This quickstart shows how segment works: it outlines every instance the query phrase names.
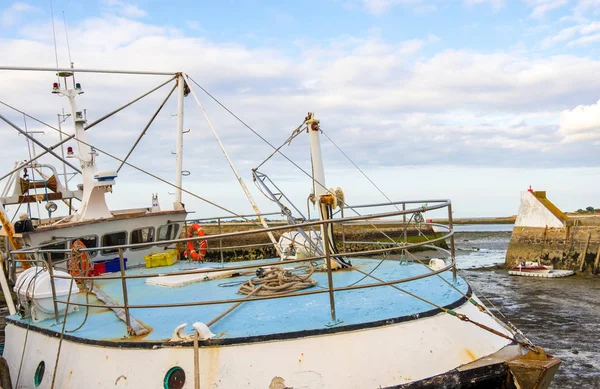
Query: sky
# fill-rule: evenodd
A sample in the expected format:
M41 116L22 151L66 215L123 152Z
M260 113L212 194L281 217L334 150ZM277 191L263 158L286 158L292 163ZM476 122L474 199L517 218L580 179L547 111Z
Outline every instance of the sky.
M547 190L548 198L565 211L600 205L600 0L472 0L456 1L376 0L168 2L149 0L106 0L78 1L52 0L59 66L86 69L119 69L175 72L182 70L275 147L282 145L310 110L320 119L327 186L343 188L348 204L380 203L387 200L452 199L455 217L509 216L518 212L520 190ZM185 98L184 169L191 173L184 178L184 188L239 214L252 210L191 95ZM56 67L51 1L1 1L0 9L0 66ZM253 183L251 172L274 150L198 88L192 85L237 168L264 212L276 210ZM55 78L52 72L1 71L0 100L54 126L62 109L68 110L67 100L50 93ZM168 80L168 76L103 75L80 73L76 76L86 92L77 99L91 121ZM100 150L123 158L171 87L166 86L87 132L90 141ZM176 96L170 98L128 161L170 182L175 181ZM311 169L307 134L302 134L281 149L302 171L277 154L260 168L305 212L311 182L305 173ZM112 194L106 196L112 208L149 207L152 193L158 193L163 209L171 208L174 189L128 166L121 170ZM15 161L26 159L28 151L24 137L0 121L0 172L8 172ZM31 131L44 131L35 138L49 145L59 140L56 132L0 105L0 114ZM184 204L197 217L212 217L225 213L185 194ZM100 170L115 170L120 163L100 152L97 163ZM66 121L63 131L72 132L72 122ZM41 161L54 163L50 156Z

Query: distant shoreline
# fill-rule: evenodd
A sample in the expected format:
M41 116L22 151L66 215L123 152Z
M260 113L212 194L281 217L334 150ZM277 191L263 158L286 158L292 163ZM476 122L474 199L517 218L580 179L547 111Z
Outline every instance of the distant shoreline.
M516 215L514 216L505 217L473 218L453 218L453 224L461 225L470 224L514 224L516 220ZM448 219L433 219L434 223L448 224Z

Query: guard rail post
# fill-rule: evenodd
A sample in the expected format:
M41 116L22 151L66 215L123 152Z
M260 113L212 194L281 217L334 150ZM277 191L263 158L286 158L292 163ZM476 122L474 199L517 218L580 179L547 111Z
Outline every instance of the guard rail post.
M119 247L119 255L120 269L122 285L123 298L124 308L126 319L126 326L128 335L132 335L132 330L130 322L130 318L128 301L128 297L126 281L125 274L125 267L123 255L123 249Z
M328 280L329 295L331 315L332 319L332 324L335 324L337 322L335 305L334 292L333 282L332 275L331 258L329 245L329 241L328 230L330 222L328 221L324 224L323 233L323 246L325 255L325 259L327 268Z

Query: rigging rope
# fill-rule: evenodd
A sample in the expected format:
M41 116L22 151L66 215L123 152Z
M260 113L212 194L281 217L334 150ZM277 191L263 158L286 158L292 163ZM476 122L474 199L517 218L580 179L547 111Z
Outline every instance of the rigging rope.
M489 332L506 339L518 344L537 353L539 353L530 341L522 341L502 333L481 323L472 320L466 315L444 307L419 296L397 286L393 284L389 284L387 285L402 292L427 304L431 305L440 310L465 322L469 322ZM361 270L355 267L353 269L361 273L382 283L385 283L385 281Z
M259 224L254 221L246 218L234 212L211 201L172 183L158 176L121 159L112 154L89 143L75 138L77 142L94 148L98 152L116 160L155 179L168 185L176 189L178 189L196 198L228 213L234 216L257 225ZM30 115L26 115L29 117L64 135L70 135ZM1 101L0 103L18 112L23 112Z
M314 174L312 175L305 170L280 150L281 147L277 148L270 142L251 127L228 108L192 78L188 74L188 79L194 83L197 86L214 101L243 125L273 149L304 174L313 180L313 185L318 184L329 193L335 196L335 193L332 192L321 183L314 179ZM397 242L385 233L376 227L373 223L369 223L375 230L381 233L381 234L392 242L397 243ZM350 205L346 203L345 205L357 215L362 216L359 212Z
M294 268L295 271L306 269L306 275L302 276L291 270L285 269L279 266L266 269L259 268L257 271L257 276L248 280L241 285L237 293L241 294L261 296L272 296L285 294L312 287L316 285L316 280L310 278L314 272L313 265L306 265ZM259 287L261 289L256 291Z
M368 176L340 147L328 136L326 132L322 131L321 131L324 136L340 151L357 170L376 188L390 203L394 203L393 202L380 188L380 187L375 184ZM399 209L395 204L393 204L398 211Z

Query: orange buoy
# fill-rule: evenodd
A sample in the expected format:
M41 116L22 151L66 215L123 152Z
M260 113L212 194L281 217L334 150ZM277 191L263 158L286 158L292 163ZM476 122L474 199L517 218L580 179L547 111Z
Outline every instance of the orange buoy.
M194 261L202 261L206 254L207 250L207 242L205 239L201 239L198 241L199 247L197 251L195 247L194 241L187 241L187 249L184 253L185 258L190 258ZM196 236L200 237L205 236L205 232L199 224L193 224L187 229L186 238L192 238Z
M80 276L83 277L88 277L92 275L93 266L91 261L87 252L81 250L86 248L85 244L81 240L77 240L72 243L72 252L71 256L68 261L68 271L70 275L76 277ZM77 284L81 284L84 280L76 280Z

